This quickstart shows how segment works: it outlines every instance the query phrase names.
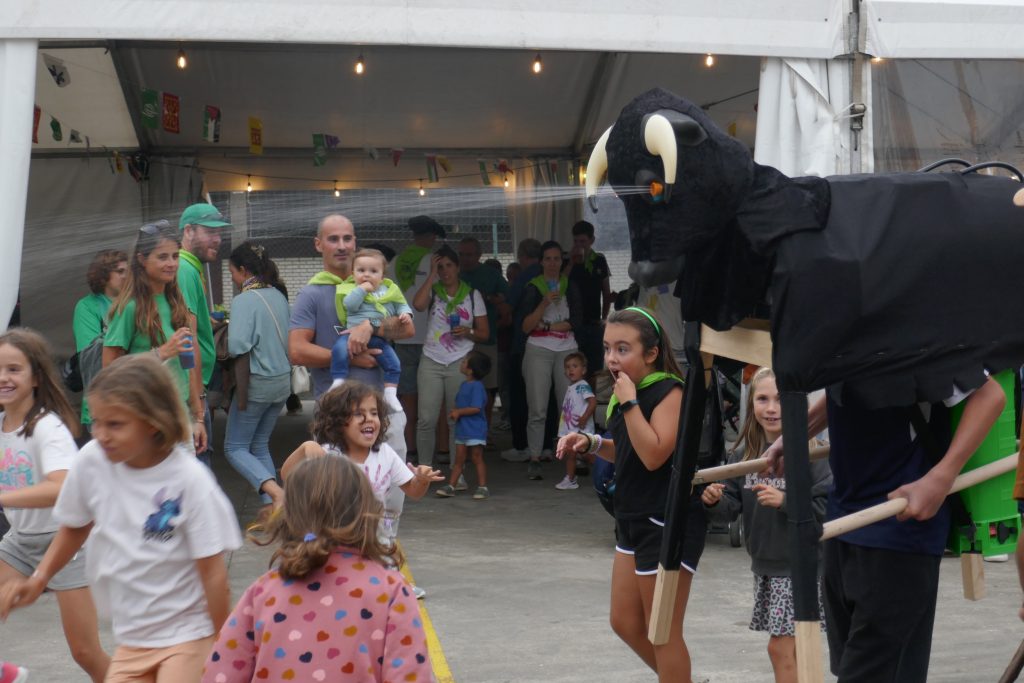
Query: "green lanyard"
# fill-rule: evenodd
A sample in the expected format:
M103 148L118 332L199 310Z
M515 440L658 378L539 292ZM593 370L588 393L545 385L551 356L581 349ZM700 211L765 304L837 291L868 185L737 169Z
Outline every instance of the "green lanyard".
M673 380L682 385L685 384L684 380L678 376L673 374L661 371L655 371L642 379L636 388L638 392L660 381L667 380ZM619 404L618 398L613 394L608 405L606 415L606 422L611 419L614 410Z

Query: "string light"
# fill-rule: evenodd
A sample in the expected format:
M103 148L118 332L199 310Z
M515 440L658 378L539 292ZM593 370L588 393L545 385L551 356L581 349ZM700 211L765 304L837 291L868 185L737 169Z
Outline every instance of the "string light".
M251 181L251 175L247 175L247 192L248 192L252 193L253 189Z
M503 175L503 183L505 188L509 188L509 181L507 175Z
M713 67L715 63L715 59L712 54L708 53L705 58L704 62L707 67Z
M357 75L362 75L365 70L365 64L364 59L361 52L355 64L354 70Z
M418 192L421 197L425 196L426 192L423 186L422 178L419 181L419 187Z
M341 197L340 196L340 192L337 186L337 180L334 180L334 196L337 198Z
M187 66L187 60L185 52L183 49L179 48L176 61L177 67L183 71Z
M877 64L878 63L882 63L884 60L884 58L878 57L874 57L869 60L873 63Z
M542 61L540 53L537 53L533 62L532 66L532 70L534 74L540 74L543 68Z

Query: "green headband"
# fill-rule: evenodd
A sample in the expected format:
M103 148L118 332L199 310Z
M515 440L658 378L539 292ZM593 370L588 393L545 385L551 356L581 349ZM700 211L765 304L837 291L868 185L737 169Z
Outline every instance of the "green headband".
M623 310L638 312L643 315L651 322L654 327L660 340L662 334L661 331L660 326L652 315L642 308L636 307L629 307Z

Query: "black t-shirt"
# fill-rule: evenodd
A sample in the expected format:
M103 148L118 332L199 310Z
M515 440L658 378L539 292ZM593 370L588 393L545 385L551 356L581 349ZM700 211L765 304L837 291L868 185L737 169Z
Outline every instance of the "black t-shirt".
M585 324L603 320L601 300L604 280L610 277L610 270L606 259L603 254L592 252L589 261L589 269L586 261L582 264L573 265L568 278L578 286L582 297L583 311L582 317Z
M653 517L662 520L666 508L673 458L668 458L662 466L655 470L648 470L637 455L630 441L624 415L617 406L607 425L615 443L615 479L614 502L615 517L623 519L631 519ZM655 408L673 388L681 385L677 380L665 379L638 391L637 396L638 406L631 410L640 410L648 422Z

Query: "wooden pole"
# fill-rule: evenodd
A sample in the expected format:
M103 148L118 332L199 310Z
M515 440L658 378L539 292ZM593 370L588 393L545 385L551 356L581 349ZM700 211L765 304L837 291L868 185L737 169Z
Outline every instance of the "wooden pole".
M702 469L696 472L692 482L694 486L738 477L750 473L760 472L766 470L768 466L768 458L762 457L744 461ZM825 445L810 449L808 458L812 461L828 458L831 446Z
M1022 641L1006 669L998 681L998 683L1013 683L1018 680L1019 675L1024 667L1024 641Z
M677 444L672 460L672 469L652 611L648 627L648 638L652 644L659 645L667 643L674 612L684 536L692 486L701 437L707 393L704 374L704 366L700 351L700 325L687 323L684 334L684 342L688 364L686 383Z
M904 498L895 498L890 500L831 521L824 523L821 540L830 539L898 514L904 510L909 502ZM951 494L1016 469L1019 454L1014 453L960 475L954 481L949 493Z
M820 631L820 614L818 598L818 532L811 499L812 484L808 446L807 393L792 391L781 391L783 437L786 444L786 463L785 472L791 577L793 592L797 661L797 680L801 683L818 683L823 680L823 653Z

